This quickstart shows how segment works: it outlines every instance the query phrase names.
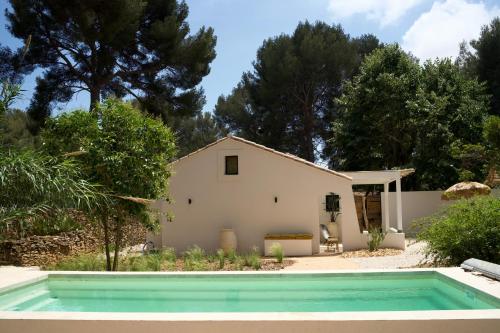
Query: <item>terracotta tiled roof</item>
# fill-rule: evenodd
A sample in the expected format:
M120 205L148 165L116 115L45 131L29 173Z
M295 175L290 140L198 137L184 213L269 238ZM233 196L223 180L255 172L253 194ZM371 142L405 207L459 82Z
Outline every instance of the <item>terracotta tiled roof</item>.
M214 142L189 154L185 156L180 158L172 163L173 164L185 159L219 143L226 140L233 140L247 144L260 149L291 160L296 162L301 163L314 168L346 179L351 180L352 178L344 174L328 169L306 160L294 155L288 153L284 153L254 142L249 140L244 139L240 137L229 135Z

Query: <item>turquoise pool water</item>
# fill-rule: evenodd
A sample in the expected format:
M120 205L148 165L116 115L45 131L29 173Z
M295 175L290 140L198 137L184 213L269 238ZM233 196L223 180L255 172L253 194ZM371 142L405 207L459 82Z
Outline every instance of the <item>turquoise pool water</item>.
M448 278L436 272L398 272L394 273L319 274L304 274L200 275L143 275L137 276L117 275L51 275L47 279L0 294L0 311L69 311L92 312L322 312L345 311L399 311L422 310L489 309L500 308L500 300Z

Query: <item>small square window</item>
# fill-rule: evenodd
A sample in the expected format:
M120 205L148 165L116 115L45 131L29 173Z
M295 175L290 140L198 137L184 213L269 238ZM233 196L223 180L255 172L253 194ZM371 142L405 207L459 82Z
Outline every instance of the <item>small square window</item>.
M339 212L340 210L340 196L332 193L333 194L326 195L325 200L325 206L326 204L325 210L328 212Z
M235 156L225 156L225 175L238 175L238 156L234 155Z

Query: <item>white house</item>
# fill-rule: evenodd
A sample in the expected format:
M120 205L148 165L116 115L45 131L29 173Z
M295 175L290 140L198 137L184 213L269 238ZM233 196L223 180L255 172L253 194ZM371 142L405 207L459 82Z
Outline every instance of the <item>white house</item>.
M219 248L219 231L224 228L232 228L236 234L238 245L238 251L244 252L256 246L262 251L264 247L264 236L270 233L312 233L312 253L319 253L320 231L320 224L329 222L325 216L325 197L333 193L340 199L340 213L337 218L338 234L344 250L363 248L367 246L366 235L361 234L356 214L352 186L354 177L327 169L293 155L282 153L236 136L229 136L215 142L172 163L173 174L170 180L169 190L171 202L159 202L161 210L170 212L173 216L172 221L162 220L161 233L154 238L155 245L173 247L180 252L195 244L211 252ZM394 245L394 236L404 245L404 234L400 233L388 238L389 245L402 246L400 242Z

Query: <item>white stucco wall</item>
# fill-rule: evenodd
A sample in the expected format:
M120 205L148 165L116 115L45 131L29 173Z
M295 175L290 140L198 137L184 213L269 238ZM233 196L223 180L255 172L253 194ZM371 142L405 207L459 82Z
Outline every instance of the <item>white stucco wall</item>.
M324 196L330 192L338 193L341 197L342 214L340 235L345 244L343 249L356 248L366 246L362 241L357 224L351 182L350 180L233 139L226 139L206 149L173 163L174 174L170 182L170 194L173 200L172 204L162 203L162 209L170 211L174 216L173 222L162 221L161 244L165 247L172 246L180 253L195 244L209 251L215 251L219 246L219 232L221 228L234 228L238 241L238 251L245 252L256 246L263 252L264 246L264 236L268 233L313 233L313 248L315 252L319 249L319 234L320 212L323 208ZM225 155L239 155L239 176L224 176L224 159ZM275 196L279 200L275 204Z
M449 202L441 200L442 191L411 191L409 192L402 192L403 232L407 235L414 235L415 230L410 226L415 219L431 215L448 203ZM397 229L396 198L396 192L389 192L389 214L390 226ZM382 223L385 224L384 213L384 201L385 203L383 192L381 195L382 203Z

